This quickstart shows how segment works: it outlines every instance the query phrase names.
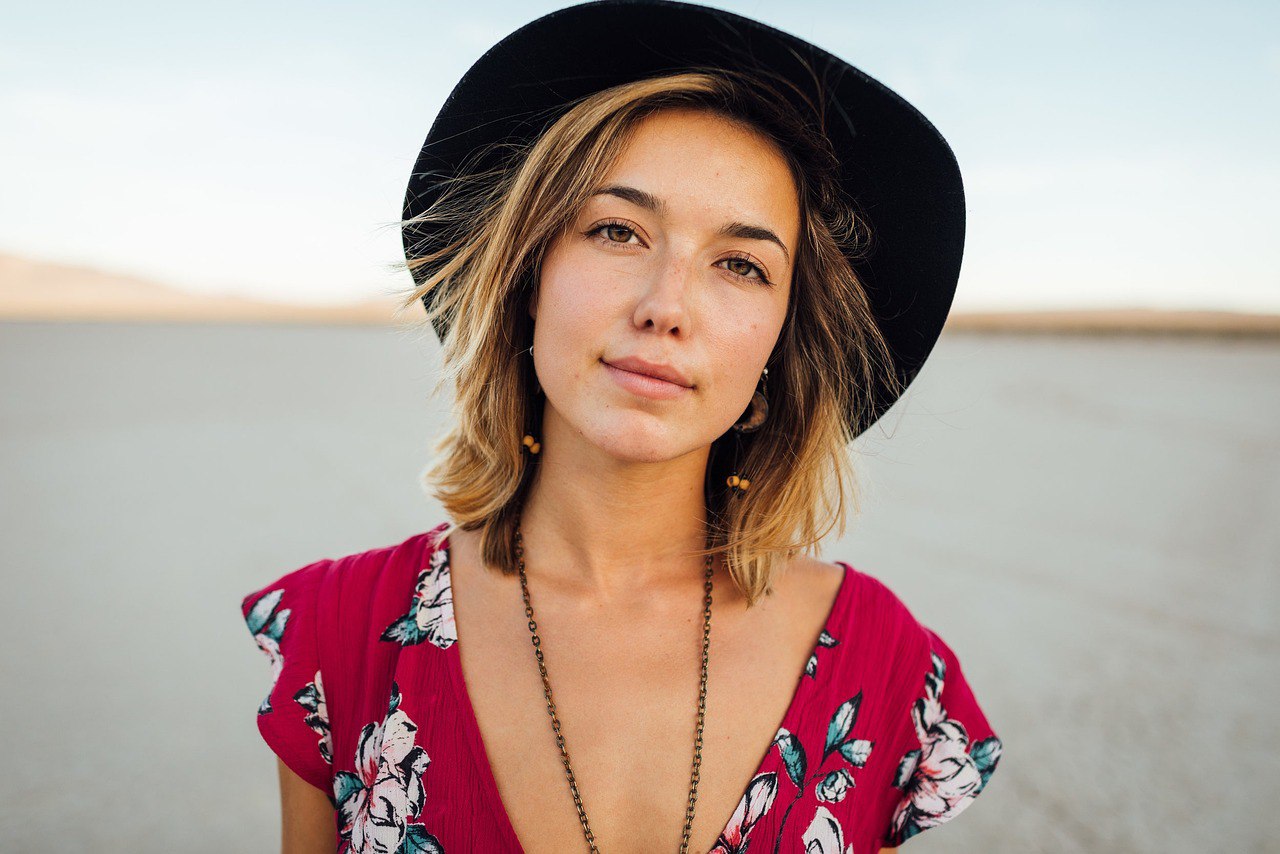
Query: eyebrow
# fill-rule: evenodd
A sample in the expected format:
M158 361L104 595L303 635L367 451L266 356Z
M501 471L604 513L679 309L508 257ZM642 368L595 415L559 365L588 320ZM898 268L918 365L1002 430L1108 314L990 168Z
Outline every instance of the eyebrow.
M624 185L607 185L595 191L592 195L609 195L614 196L651 211L661 216L665 216L668 210L666 203L655 195L641 189ZM732 221L722 226L717 233L721 235L743 239L767 241L775 243L781 250L787 262L790 263L790 254L785 244L774 231L766 227L736 221Z

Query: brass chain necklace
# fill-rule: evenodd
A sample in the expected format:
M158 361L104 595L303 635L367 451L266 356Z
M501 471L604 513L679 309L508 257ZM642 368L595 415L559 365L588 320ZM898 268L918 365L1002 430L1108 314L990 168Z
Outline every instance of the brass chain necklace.
M524 602L535 655L543 684L545 697L557 743L560 749L570 788L591 854L599 854L576 783L555 707L529 595L523 555L523 544L519 521L517 519L515 534L515 547ZM703 642L698 703L698 714L690 788L680 849L680 854L687 854L690 833L695 810L701 760L706 704L712 594L712 554L706 555Z

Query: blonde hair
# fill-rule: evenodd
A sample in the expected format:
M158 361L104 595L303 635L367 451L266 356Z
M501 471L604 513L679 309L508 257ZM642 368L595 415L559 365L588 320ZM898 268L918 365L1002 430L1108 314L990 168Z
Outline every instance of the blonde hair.
M643 118L666 107L709 110L769 139L786 159L798 189L801 228L786 319L768 363L769 416L759 430L743 436L739 470L751 479L749 491L735 497L725 484L734 451L732 429L711 444L705 488L708 546L694 554L722 552L731 575L751 606L770 590L771 574L801 550L813 548L835 525L843 535L846 492L856 514L859 491L847 446L853 435L848 418L865 425L873 414L870 390L877 375L895 389L897 378L862 285L848 259L871 251L871 233L835 180L838 162L821 128L822 110L815 107L816 128L762 75L701 68L617 85L577 100L527 146L511 148L498 167L443 179L443 192L426 211L400 223L403 228L429 222L441 238L429 252L412 253L406 265L420 283L403 299L401 311L426 298L428 320L448 324L442 343L443 367L435 393L447 382L455 391L455 423L432 447L436 456L423 479L453 522L445 532L480 529L482 560L508 574L516 571L514 528L538 458L523 451L524 434L540 435L537 380L530 359L523 356L533 340L529 304L536 300L541 260L548 244L575 219L580 207L601 182Z

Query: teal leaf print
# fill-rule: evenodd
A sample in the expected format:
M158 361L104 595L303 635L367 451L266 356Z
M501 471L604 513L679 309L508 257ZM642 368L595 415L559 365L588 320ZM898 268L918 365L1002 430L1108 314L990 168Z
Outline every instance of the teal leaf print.
M852 739L841 744L838 749L842 756L853 766L859 768L864 767L875 742L864 739Z
M285 609L276 613L266 628L265 633L271 636L278 638L282 637L288 618L291 613L291 609Z
M280 588L262 595L255 603L246 616L246 622L251 632L255 635L263 633L269 623L273 622L275 615L275 610L283 595L284 589ZM272 632L275 638L279 640L279 630L283 628L283 621L279 627ZM283 613L288 614L287 610Z
M270 695L274 690L283 669L284 661L281 643L292 610L278 608L284 593L284 588L278 588L260 596L246 614L246 623L260 649L267 657L271 665L271 682L268 693L258 708L258 715L268 714L273 711L270 701Z
M399 618L388 626L380 637L380 640L397 642L403 645L415 645L421 643L428 638L417 628L416 614L413 610L409 613Z
M780 728L773 743L777 746L788 775L792 782L799 788L803 788L807 765L806 754L798 738L784 728Z
M857 695L844 702L833 715L829 723L823 755L823 761L846 740L855 724L863 692L859 691Z
M393 621L383 632L379 639L407 646L429 642L442 649L446 649L457 641L452 600L451 582L447 549L438 543L430 555L429 565L420 572L413 600L407 613Z
M396 854L443 854L444 849L439 840L427 831L421 824L410 824L406 829L405 838Z
M820 763L813 771L813 776L807 780L806 754L800 741L786 730L780 728L775 740L789 777L796 787L796 794L784 811L775 840L774 854L778 854L783 831L794 807L802 802L810 782L814 782L814 792L818 800L833 803L844 799L848 791L854 787L852 768L863 768L874 744L869 740L849 737L856 723L862 697L860 692L840 705L833 714L827 728L825 749ZM843 847L842 830L832 815L821 808L830 823L815 818L806 832L807 852L829 851L835 854L850 854ZM849 764L849 768L841 767L824 775L820 768L832 754L837 753Z
M335 797L339 803L351 801L355 795L363 786L360 778L353 773L346 771L338 771L334 776L334 791Z
M1001 755L1002 745L999 739L993 736L973 744L970 750L970 755L973 759L981 778L981 784L978 791L986 785Z

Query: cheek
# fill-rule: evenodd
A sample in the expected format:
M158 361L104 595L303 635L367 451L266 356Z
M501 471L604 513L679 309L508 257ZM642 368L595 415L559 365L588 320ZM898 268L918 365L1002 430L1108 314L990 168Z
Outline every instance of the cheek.
M613 300L622 298L609 286L610 278L580 252L560 250L548 253L542 265L534 333L541 386L555 405L567 411L575 409L584 385L590 379L608 342L612 321L619 311Z
M619 286L619 273L602 264L597 253L583 252L582 248L570 245L549 252L542 265L536 322L555 329L558 335L573 333L572 338L585 342L593 340L587 333L616 313L617 305L625 296L625 289Z
M716 334L710 337L710 351L715 368L712 387L718 390L713 404L730 418L736 418L748 403L759 381L764 367L777 339L777 329L771 324L760 321L745 321L740 325L720 328Z

